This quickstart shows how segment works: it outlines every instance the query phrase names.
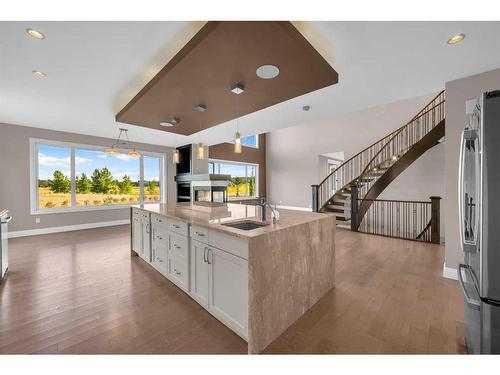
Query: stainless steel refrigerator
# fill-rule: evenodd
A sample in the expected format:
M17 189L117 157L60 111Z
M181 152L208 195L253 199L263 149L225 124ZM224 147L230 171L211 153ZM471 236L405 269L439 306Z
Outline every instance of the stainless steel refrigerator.
M500 353L500 90L483 93L478 100L467 101L466 108L468 123L462 134L460 153L459 184L459 212L461 245L464 257L463 263L459 265L458 278L464 294L465 316L465 336L469 353L478 354Z

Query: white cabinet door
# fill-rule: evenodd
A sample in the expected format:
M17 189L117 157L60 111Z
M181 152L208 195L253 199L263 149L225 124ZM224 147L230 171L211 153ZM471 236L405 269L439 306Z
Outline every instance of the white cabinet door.
M199 303L206 308L208 308L208 285L209 281L207 257L207 246L201 242L191 239L190 248L190 271L191 279L190 292L192 297Z
M163 231L159 230L153 226L151 245L151 262L154 267L164 275L167 276L167 258L168 240L168 236Z
M145 212L141 213L142 241L142 252L138 254L145 260L150 263L151 259L151 227L150 214Z
M134 216L132 219L132 250L139 254L142 252L142 230L141 221L139 216Z
M208 247L207 258L209 266L209 311L220 320L245 339L247 339L248 321L248 263L246 260L213 247Z

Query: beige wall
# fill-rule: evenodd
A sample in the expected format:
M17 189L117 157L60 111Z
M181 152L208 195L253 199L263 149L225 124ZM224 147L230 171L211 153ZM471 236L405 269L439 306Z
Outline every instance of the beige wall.
M306 208L311 206L311 184L318 184L322 178L320 168L322 169L320 154L344 151L345 161L363 149L404 124L432 99L435 94L389 104L385 106L349 114L328 122L297 126L278 130L268 133L267 142L267 188L269 201L282 205ZM392 186L383 194L386 199L427 199L431 195L441 194L444 186L443 168L444 152L442 146L438 146L422 156L406 171L398 177L397 182L402 189Z
M9 231L29 230L70 225L84 224L129 219L129 209L111 209L105 210L36 215L30 215L30 165L29 156L30 150L29 137L60 141L64 141L83 144L103 146L109 146L114 140L109 139L28 127L5 124L0 123L0 208L9 209L13 219L9 225ZM137 148L141 150L162 153L166 153L167 201L176 201L176 192L173 178L174 172L171 155L172 149L166 147L141 144L136 144ZM35 223L35 217L40 217L41 223Z
M445 154L445 174L446 178L445 193L447 198L445 204L446 231L445 260L446 267L451 268L457 268L463 257L460 247L459 238L458 205L458 170L460 135L466 124L465 105L466 100L479 97L480 94L486 91L496 90L500 89L500 68L492 71L487 72L446 83L446 131Z

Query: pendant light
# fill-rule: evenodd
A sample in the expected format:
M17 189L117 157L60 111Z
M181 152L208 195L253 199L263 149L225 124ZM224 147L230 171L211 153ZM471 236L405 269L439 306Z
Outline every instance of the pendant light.
M118 147L126 147L130 148L132 146L128 136L128 129L123 128L119 128L119 134L117 139L116 142L109 147L105 149L104 153L113 155L120 154L120 151ZM130 157L139 157L141 154L133 147L134 148L126 153ZM125 135L124 139L122 139L122 134L124 133Z
M179 164L180 159L179 155L179 151L176 146L173 152L172 156L172 160L173 164ZM176 136L174 133L174 145L176 145Z
M197 159L200 160L204 159L205 157L205 148L203 143L201 141L199 144L198 142L197 153Z
M199 142L197 148L197 159L200 160L206 159L205 158L205 147L203 143L204 142ZM196 107L197 109L200 113L204 112L208 108L205 106L207 105L201 104ZM200 119L200 125L199 127L200 133L202 129L201 124L201 117ZM197 108L202 108L200 109Z
M240 83L236 83L238 84L232 86L231 89L232 92L237 95L236 100L237 117L236 120L236 131L234 139L234 153L242 153L241 136L239 132L239 105L238 96L245 91L244 86L244 85Z
M234 152L237 153L242 153L241 137L239 132L238 130L235 134L234 147Z
M173 153L173 158L172 160L174 164L179 164L179 150L176 148Z

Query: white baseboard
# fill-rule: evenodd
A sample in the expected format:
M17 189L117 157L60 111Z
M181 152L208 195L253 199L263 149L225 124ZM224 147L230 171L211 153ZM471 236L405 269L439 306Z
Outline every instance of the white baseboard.
M310 208L304 207L292 206L280 205L275 206L279 209L295 210L300 211L306 211L310 212L313 210Z
M101 222L96 222L83 224L71 225L55 227L51 227L36 229L29 230L13 231L8 233L8 238L12 238L28 236L47 234L88 229L103 227L122 225L129 224L131 220L127 219L120 220Z
M447 268L445 263L443 266L443 277L446 278L455 280L459 280L458 279L457 269L449 267L448 266Z

